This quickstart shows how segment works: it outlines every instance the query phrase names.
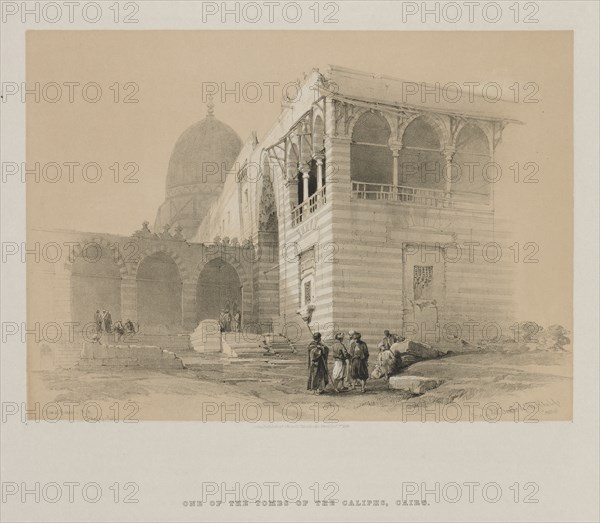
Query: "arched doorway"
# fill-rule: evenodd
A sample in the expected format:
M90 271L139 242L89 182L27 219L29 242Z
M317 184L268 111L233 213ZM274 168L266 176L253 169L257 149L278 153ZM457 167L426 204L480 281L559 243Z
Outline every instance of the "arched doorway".
M96 243L90 243L88 247L83 250L81 255L74 260L71 275L71 300L72 320L77 323L75 329L83 329L86 325L94 323L95 310L106 310L110 312L114 322L121 317L121 275L119 267L115 262L111 251Z
M138 319L141 333L177 333L181 331L182 323L182 282L178 267L171 257L165 253L159 252L146 257L140 262L137 273Z
M238 311L243 322L242 305L242 287L238 273L232 265L220 258L215 258L207 263L200 273L197 284L196 301L196 317L197 323L207 319L218 320L222 310L227 309L232 318Z

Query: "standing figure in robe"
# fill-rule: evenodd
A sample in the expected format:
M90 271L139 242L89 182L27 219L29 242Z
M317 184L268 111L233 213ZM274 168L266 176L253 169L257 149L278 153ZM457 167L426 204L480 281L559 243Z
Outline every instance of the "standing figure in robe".
M365 392L366 381L369 377L368 366L369 351L366 343L362 341L360 332L356 332L354 335L354 341L349 352L350 352L351 362L351 379L353 380L352 387L353 389L357 384L361 384L361 392Z
M329 375L327 365L327 361L329 352L329 348L321 342L321 334L317 332L313 334L313 340L308 347L308 369L309 373L307 386L307 390L311 390L315 394L322 394L329 382Z

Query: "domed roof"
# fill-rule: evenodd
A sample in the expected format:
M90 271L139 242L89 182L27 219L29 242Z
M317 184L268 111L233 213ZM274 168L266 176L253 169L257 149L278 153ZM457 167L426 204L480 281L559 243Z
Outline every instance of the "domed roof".
M232 167L234 162L242 148L242 142L238 135L231 127L215 118L211 103L206 118L188 127L181 135L175 145L171 155L168 168L166 185L168 194L170 189L182 186L196 185L198 191L203 192L203 188L224 183L226 170Z
M165 200L158 209L154 224L155 231L161 231L167 225L172 228L181 227L185 238L192 238L211 205L215 202L222 190L227 170L233 167L234 163L242 148L242 141L233 129L214 117L212 99L208 105L208 112L206 118L187 128L181 135L175 145L170 158L167 175Z

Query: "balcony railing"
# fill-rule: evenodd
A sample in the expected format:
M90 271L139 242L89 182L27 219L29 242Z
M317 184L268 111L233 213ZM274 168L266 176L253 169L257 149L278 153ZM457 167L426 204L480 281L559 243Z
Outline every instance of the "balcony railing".
M452 203L443 190L417 188L384 184L377 184L352 181L352 198L358 199L377 200L385 200L394 201L432 207L452 207Z
M292 211L292 227L302 223L302 221L307 219L308 215L312 214L320 207L326 203L326 186L323 186L320 190L308 198L308 199L297 206Z

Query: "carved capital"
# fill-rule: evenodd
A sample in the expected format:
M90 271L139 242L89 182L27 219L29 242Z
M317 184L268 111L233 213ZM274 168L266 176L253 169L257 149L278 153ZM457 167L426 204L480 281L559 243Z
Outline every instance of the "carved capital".
M452 161L456 151L454 147L447 147L442 150L442 154L444 155L445 159L448 163Z
M392 150L393 156L398 157L399 153L403 146L402 142L397 140L389 140L388 144L391 150Z
M316 164L321 165L323 162L325 158L325 156L323 153L319 152L314 154L313 155L313 159L318 163Z
M303 177L307 176L308 178L310 171L310 167L309 163L303 163L299 166L299 170L303 175Z

